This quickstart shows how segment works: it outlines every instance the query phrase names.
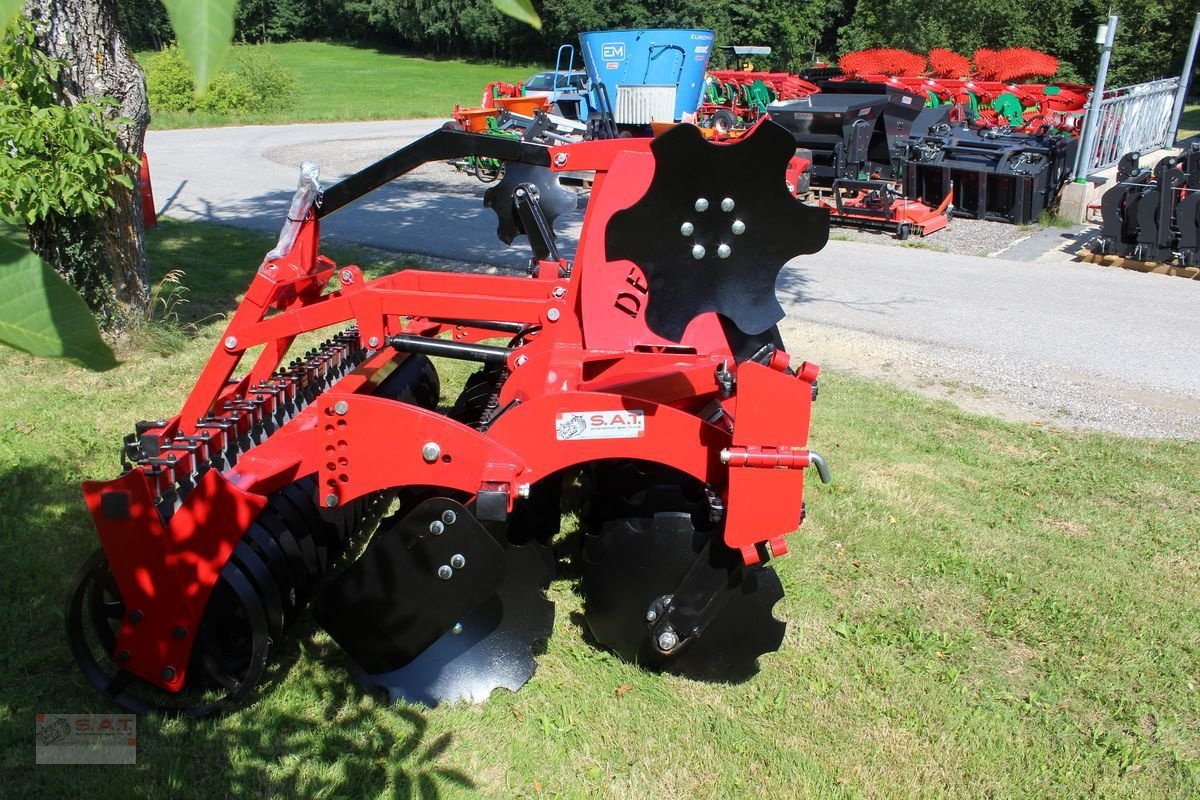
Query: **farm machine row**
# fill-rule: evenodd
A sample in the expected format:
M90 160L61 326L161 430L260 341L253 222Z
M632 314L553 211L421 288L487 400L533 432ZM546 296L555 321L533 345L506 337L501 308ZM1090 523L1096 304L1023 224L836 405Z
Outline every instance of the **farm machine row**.
M739 681L756 673L758 657L780 647L785 627L771 612L783 592L772 564L802 520L805 469L829 473L807 441L818 368L785 354L776 326L785 314L775 295L776 278L786 260L821 249L828 236L828 213L796 202L784 181L796 142L783 128L766 122L734 144L709 144L689 125L653 139L616 139L554 146L450 130L438 130L325 190L306 166L278 246L263 262L178 415L141 423L122 445L122 476L83 485L102 547L83 566L70 592L67 616L69 645L89 682L124 709L204 716L244 701L272 670L270 663L307 609L343 650L359 682L412 702L484 700L495 687L518 688L532 676L536 643L550 635L554 609L545 592L560 562L577 569L586 625L597 644L647 668L703 679ZM462 157L492 158L509 166L487 198L509 236L527 235L533 252L529 277L406 270L374 278L320 254L319 231L323 217L422 164ZM557 177L571 169L595 174L574 258L560 255L552 223L568 207ZM443 404L435 357L477 364L460 393ZM580 535L559 536L562 511L576 512Z

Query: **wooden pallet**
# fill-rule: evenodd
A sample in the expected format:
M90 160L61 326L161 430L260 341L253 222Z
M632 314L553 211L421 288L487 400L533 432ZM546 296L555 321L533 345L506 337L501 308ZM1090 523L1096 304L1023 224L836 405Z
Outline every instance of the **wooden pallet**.
M1192 266L1181 266L1171 263L1139 261L1129 257L1110 254L1099 254L1085 248L1077 252L1076 256L1078 260L1103 266L1121 268L1140 272L1171 275L1200 281L1200 267Z

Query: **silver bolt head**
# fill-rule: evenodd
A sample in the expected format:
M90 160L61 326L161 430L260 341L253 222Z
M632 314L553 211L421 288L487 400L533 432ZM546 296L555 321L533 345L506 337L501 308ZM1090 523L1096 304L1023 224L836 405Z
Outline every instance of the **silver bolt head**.
M450 565L455 569L461 569L465 567L466 562L464 556L460 554L454 554L450 560Z
M693 235L695 229L693 223L689 222L685 222L680 226L680 231L681 235L685 237Z
M550 308L547 312L547 318L551 321L557 321L560 317L560 313L559 309L555 308Z
M745 231L746 227L744 222L740 220L735 220L731 226L731 230L734 235L742 235Z
M446 528L442 522L435 520L430 523L429 527L429 531L435 536L441 535Z
M717 253L718 257L722 259L727 259L731 254L731 247L727 244L723 243L718 246Z
M441 516L441 521L446 525L451 525L455 523L457 519L456 513L452 510L445 510Z
M369 338L368 342L368 346L372 348L377 348L379 345L379 338L374 336Z
M440 579L447 580L451 578L453 574L452 568L448 565L442 565L437 569L437 574Z
M565 153L559 152L555 157L555 164L560 167L566 164L569 156Z
M722 211L726 212L730 212L734 210L735 206L734 199L726 197L721 202L721 207Z
M703 259L706 254L706 249L701 244L697 244L693 246L691 251L692 257L697 260Z
M666 630L661 633L657 640L658 648L664 652L668 652L674 649L678 644L678 638L674 631L670 630Z
M517 366L522 366L528 362L528 357L524 355L520 355L522 356L518 356L515 362Z
M346 401L342 400L336 403L334 407L335 413L339 415L343 415L347 413L348 409L348 405Z
M338 499L337 495L332 493L325 496L325 505L328 507L334 507L338 504Z
M453 625L452 629L453 635L460 635L463 631L464 627L462 623L458 622Z
M701 197L696 200L694 204L694 209L698 212L702 212L706 211L709 207L709 201L705 198Z
M656 620L658 616L658 612L652 608L646 612L645 618L647 622L652 622Z
M564 287L559 286L555 287L552 293L555 298L561 298L565 295L566 291Z
M224 340L224 344L227 349L234 349L237 345L237 341L236 337L230 336Z
M348 270L343 270L340 275L342 282L346 283L350 283L352 280L352 273Z
M435 442L426 442L422 448L422 456L425 462L430 463L434 463L439 457L441 453L440 446Z

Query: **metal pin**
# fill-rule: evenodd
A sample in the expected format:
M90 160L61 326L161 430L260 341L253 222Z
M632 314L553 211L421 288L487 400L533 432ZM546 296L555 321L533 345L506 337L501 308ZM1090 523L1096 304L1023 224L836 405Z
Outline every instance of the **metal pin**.
M734 235L740 235L744 233L746 227L744 222L740 220L735 220L731 226L731 230Z
M378 337L370 337L368 341L368 346L372 348L377 348L379 345L379 341Z
M342 400L337 402L334 407L335 413L339 415L343 415L347 413L348 409L348 405L346 401Z
M336 494L328 494L325 498L325 505L328 507L335 507L338 502L338 498Z
M555 308L550 308L547 312L547 316L548 320L552 322L557 321L560 317L560 313L559 309Z
M680 231L681 235L686 237L691 236L694 232L694 227L693 223L689 222L684 222L681 226Z
M731 212L735 207L734 199L726 197L721 202L721 209L726 212Z
M228 349L233 349L237 347L238 341L236 337L230 336L224 340L225 347Z
M731 254L731 249L728 244L723 243L719 245L717 250L717 254L719 258L724 259L728 258Z
M439 457L441 453L440 446L435 442L426 442L422 448L422 457L426 463L434 463Z
M704 258L706 254L706 250L701 244L697 244L693 246L691 253L694 259L699 260Z
M694 207L697 212L702 212L706 211L709 207L709 202L706 198L700 197L695 202Z

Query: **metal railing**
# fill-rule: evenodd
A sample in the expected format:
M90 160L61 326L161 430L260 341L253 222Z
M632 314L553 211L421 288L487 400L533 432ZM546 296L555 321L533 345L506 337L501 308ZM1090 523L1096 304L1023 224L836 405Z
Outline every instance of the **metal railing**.
M1092 140L1091 152L1084 155L1077 173L1080 178L1117 163L1124 154L1135 151L1143 154L1169 145L1173 120L1173 105L1180 81L1178 76L1105 91L1100 103L1097 116L1097 129Z

